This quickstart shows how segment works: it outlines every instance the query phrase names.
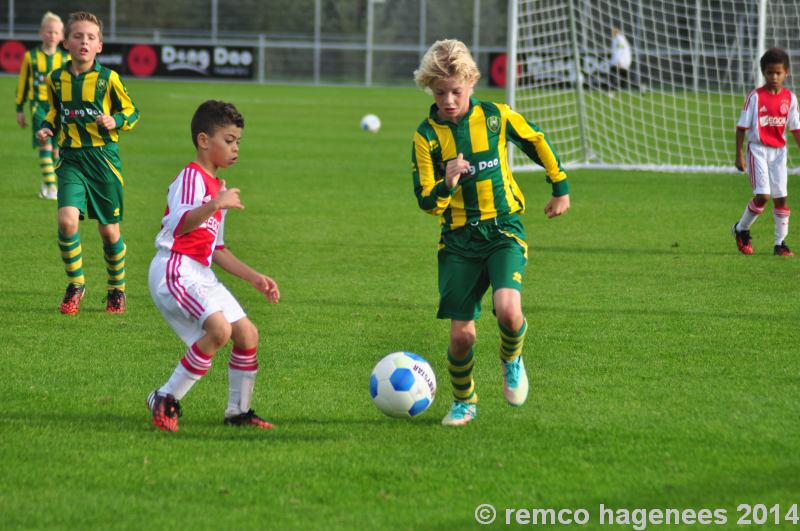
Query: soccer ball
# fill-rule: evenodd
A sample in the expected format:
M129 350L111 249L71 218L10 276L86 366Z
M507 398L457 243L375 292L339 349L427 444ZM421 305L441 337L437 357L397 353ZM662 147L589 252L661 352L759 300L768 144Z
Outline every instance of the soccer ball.
M376 115L372 114L367 114L361 119L360 126L362 130L367 131L373 133L377 133L381 126L380 120Z
M414 417L419 415L427 409L434 401L436 390L436 378L428 362L420 356L409 352L394 352L386 356L377 363L370 377L370 394L377 407L387 415L395 417Z

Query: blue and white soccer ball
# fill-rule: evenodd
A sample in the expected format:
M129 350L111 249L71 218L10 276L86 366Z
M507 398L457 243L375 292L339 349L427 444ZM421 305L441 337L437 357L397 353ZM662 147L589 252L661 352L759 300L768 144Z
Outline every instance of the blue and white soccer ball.
M381 126L381 122L379 118L374 114L368 114L361 118L360 126L362 130L373 133L377 133Z
M386 356L377 363L370 377L370 394L377 407L387 415L395 417L414 417L419 415L427 409L434 401L436 390L436 379L432 369L428 362L420 356L409 352L394 352Z

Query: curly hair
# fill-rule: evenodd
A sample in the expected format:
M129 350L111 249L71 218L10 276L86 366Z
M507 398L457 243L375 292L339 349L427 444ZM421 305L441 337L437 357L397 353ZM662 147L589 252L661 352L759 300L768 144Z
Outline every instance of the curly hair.
M760 60L760 66L762 73L766 70L767 65L776 64L782 64L787 71L789 70L790 62L788 54L782 48L769 48L762 56Z
M481 75L468 49L464 43L455 39L438 40L425 52L418 69L414 71L415 82L421 89L429 89L436 80L451 78L474 83L480 79Z

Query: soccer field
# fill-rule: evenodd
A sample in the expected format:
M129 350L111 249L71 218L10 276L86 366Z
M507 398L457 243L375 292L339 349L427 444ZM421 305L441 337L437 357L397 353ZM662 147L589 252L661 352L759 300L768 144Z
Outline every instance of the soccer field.
M778 527L794 528L784 514L800 501L800 360L799 356L800 260L772 257L772 209L752 227L755 256L739 255L729 231L750 196L745 175L571 171L572 209L563 217L548 221L541 212L551 192L541 173L516 175L529 205L524 218L531 252L522 304L530 326L524 354L533 386L526 406L510 409L502 396L497 327L487 296L478 328L475 377L480 400L478 420L459 430L439 425L451 401L445 360L449 323L435 320L438 222L417 208L410 172L411 136L431 101L419 90L239 85L129 81L128 88L141 112L141 122L119 141L126 182L124 234L127 244L128 311L122 316L104 314L105 267L95 221L81 224L87 294L77 317L58 314L65 278L56 241L55 203L38 199L37 161L28 130L17 129L10 104L15 79L3 76L0 83L9 110L2 122L5 200L0 216L4 230L0 301L2 360L0 420L0 529L481 529L474 516L477 505L492 504L497 511L496 529L518 521L506 509L586 509L586 529L603 529L599 508L724 510L727 524L659 526L673 529L736 528L741 504L780 505ZM229 346L184 400L180 431L171 435L152 428L144 397L168 377L185 348L153 306L145 279L170 180L194 155L188 125L196 105L210 97L235 102L246 118L239 163L220 175L239 189L246 209L227 216L225 242L240 258L279 282L282 300L274 307L246 283L219 272L261 331L260 366L254 409L279 427L269 432L223 427ZM413 351L428 358L440 382L437 400L421 418L407 421L387 418L372 405L367 385L371 368L385 353L399 350ZM376 136L359 130L359 118L369 111L381 117L384 126ZM800 251L799 221L786 243ZM498 101L502 93L483 91L477 96Z

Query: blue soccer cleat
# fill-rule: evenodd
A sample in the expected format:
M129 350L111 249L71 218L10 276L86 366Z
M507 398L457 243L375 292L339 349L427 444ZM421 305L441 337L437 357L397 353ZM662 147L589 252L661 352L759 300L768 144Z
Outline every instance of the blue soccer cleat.
M473 403L469 403L457 400L452 403L451 408L447 415L442 419L442 424L446 426L458 426L465 425L477 417L477 405Z
M529 387L529 383L521 354L512 362L501 361L504 379L504 386L503 390L505 398L509 404L516 407L524 404L527 398Z

